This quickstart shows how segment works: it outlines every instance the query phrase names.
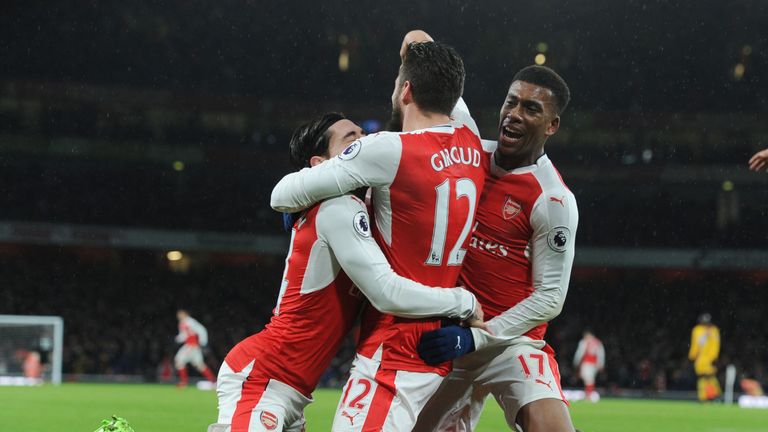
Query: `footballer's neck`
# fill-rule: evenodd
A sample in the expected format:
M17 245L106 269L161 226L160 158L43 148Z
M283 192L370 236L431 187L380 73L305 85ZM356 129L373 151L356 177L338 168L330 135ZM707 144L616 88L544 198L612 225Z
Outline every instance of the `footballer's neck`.
M511 171L518 168L534 165L544 153L543 145L534 149L534 151L519 155L504 155L498 148L496 151L494 156L495 162L499 167L507 171Z
M403 126L402 130L406 132L428 128L440 125L450 124L451 120L449 115L424 111L420 110L415 104L412 104L403 108Z

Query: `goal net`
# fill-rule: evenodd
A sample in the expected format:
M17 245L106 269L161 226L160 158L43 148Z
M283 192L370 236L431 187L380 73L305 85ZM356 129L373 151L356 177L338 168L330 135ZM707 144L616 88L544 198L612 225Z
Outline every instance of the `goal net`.
M61 383L62 373L63 321L60 317L52 316L0 315L0 385L36 385L44 382Z

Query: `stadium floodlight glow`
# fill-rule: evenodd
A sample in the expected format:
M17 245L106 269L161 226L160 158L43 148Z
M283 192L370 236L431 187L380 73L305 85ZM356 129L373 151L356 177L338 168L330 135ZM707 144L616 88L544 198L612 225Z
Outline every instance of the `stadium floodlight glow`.
M543 65L546 61L546 57L544 54L540 53L535 56L534 60L537 65Z
M185 169L185 165L183 161L177 160L175 161L174 161L172 165L174 170L179 172L184 170Z
M733 71L735 81L736 80L740 80L743 78L745 71L745 67L743 63L740 63L736 64Z
M175 251L171 251L167 252L166 256L169 261L179 261L184 258L183 257L183 253L180 251L173 250Z
M342 72L346 72L349 68L349 52L347 48L342 48L340 54L339 53L338 66L340 71Z
M728 180L725 180L722 185L722 189L727 192L729 192L733 190L734 188L734 184L732 181Z
M4 366L0 379L0 385L37 385L48 379L54 384L60 384L62 380L63 326L63 318L55 316L8 315L0 315L0 339L9 350L0 350L0 365ZM19 353L26 353L23 357L19 359Z
M537 45L537 51L540 53L546 53L548 49L548 44L544 42L539 42Z
M752 51L752 47L750 45L746 45L742 47L742 55L747 56L751 55Z

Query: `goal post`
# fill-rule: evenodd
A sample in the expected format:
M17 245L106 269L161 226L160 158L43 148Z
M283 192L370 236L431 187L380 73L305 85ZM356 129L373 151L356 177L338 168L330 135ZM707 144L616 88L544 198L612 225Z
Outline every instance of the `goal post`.
M63 319L58 316L10 315L0 315L0 384L11 385L30 385L49 381L55 384L60 384L62 380L63 340Z

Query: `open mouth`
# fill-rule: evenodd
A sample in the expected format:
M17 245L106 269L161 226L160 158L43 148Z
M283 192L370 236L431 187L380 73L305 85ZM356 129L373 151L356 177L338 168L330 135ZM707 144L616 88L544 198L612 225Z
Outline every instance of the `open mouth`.
M509 128L505 126L502 129L502 134L508 139L516 141L522 138L523 134L518 131Z

